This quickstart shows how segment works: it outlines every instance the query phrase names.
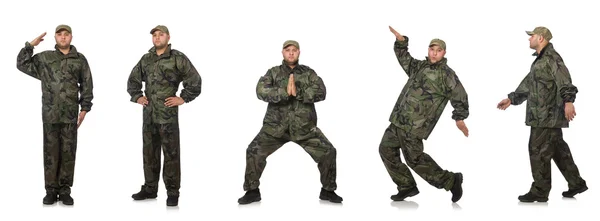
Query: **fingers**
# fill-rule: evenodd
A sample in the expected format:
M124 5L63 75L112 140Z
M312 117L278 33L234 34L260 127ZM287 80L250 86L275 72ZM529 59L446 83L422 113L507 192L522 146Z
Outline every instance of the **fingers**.
M565 115L565 116L568 121L572 121L574 119L575 115L575 113L573 112L567 112Z
M83 117L80 116L78 119L77 126L77 128L79 128L83 120Z
M181 98L175 97L170 97L164 100L167 101L164 104L165 106L170 107L178 106L182 104L183 104L183 100Z

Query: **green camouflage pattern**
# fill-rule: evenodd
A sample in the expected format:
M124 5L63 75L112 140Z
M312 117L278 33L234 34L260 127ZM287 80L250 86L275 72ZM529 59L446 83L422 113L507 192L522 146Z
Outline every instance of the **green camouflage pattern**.
M156 193L158 190L158 185L160 176L161 164L161 150L164 156L163 179L168 196L179 196L179 192L181 180L180 155L180 137L178 124L174 123L175 124L143 124L143 165L145 181L144 187L147 192L152 193Z
M246 152L246 162L245 179L243 187L245 191L259 188L259 180L266 165L266 158L286 143L291 141L301 146L312 158L318 165L321 176L322 189L333 191L337 188L336 179L336 150L317 126L317 116L314 103L325 100L326 94L326 88L322 80L312 68L297 63L293 69L283 62L280 66L271 67L260 79L256 86L257 98L268 103L267 111L263 120L263 126L258 134L249 145ZM291 96L286 92L290 73L294 74L296 89L296 96Z
M81 111L91 111L93 95L93 83L92 76L89 65L85 56L77 51L76 47L72 45L68 54L63 54L56 45L54 50L47 50L34 55L33 50L34 48L28 41L20 51L17 58L17 68L22 72L36 79L40 80L42 92L42 119L44 123L77 123L79 108L81 105Z
M311 135L311 138L300 140L292 140L289 134L285 134L281 137L275 137L263 131L259 132L258 134L249 145L246 151L246 159L245 180L243 186L244 191L256 189L261 185L259 180L266 166L266 158L285 144L291 141L302 147L311 157L317 164L320 174L320 181L324 190L333 191L337 189L336 178L336 150L318 127Z
M549 43L539 54L535 53L533 54L536 58L532 65L529 73L521 82L516 90L507 95L513 105L519 105L527 101L525 124L532 127L561 128L568 128L569 122L565 116L564 108L566 102L574 102L578 91L577 87L572 84L570 74L562 58L553 47L552 43Z
M452 113L452 119L457 120L465 120L469 115L469 111L468 96L458 77L452 69L446 64L447 60L446 57L432 65L427 59L422 60L414 59L408 51L408 37L404 36L405 40L401 41L396 40L394 44L394 50L399 63L409 78L402 91L394 107L389 119L391 123L403 130L410 133L411 137L418 138L427 139L437 123L449 100L454 109Z
M77 123L68 124L58 123L59 124L47 123L43 123L43 146L44 172L45 188L47 193L52 194L70 194L73 185L77 143Z
M529 145L530 164L533 178L533 182L529 191L538 197L548 197L551 189L551 161L553 160L567 182L569 189L577 189L586 185L586 181L581 177L577 166L574 161L568 145L563 139L562 128L545 128L531 127Z
M201 85L202 81L200 75L186 55L179 51L171 48L170 43L165 52L159 56L156 53L156 48L152 47L140 60L133 69L130 74L127 85L127 91L131 97L130 101L135 102L141 97L145 95L149 103L143 109L143 123L165 124L178 122L178 106L168 107L164 104L167 97L175 97L181 82L183 86L180 96L186 103L190 102L199 96L201 92ZM145 87L142 93L142 82L145 82Z
M423 152L424 149L422 139L412 137L410 133L404 131L392 124L391 123L385 131L379 147L380 156L392 180L397 186L398 191L405 191L416 187L416 182L408 167L412 169L429 184L439 189L449 190L453 187L454 181L454 173L443 169L427 154ZM400 157L400 149L407 163L403 163Z
M292 140L301 140L311 138L314 134L317 124L317 115L314 103L325 100L326 96L326 88L322 79L318 76L314 70L307 66L303 65L297 65L292 69L282 61L282 65L270 68L265 75L260 78L256 88L257 96L259 99L269 103L263 121L263 126L262 130L275 137L281 137L288 132ZM297 87L296 96L291 96L287 94L287 85L290 73L294 74L296 89Z

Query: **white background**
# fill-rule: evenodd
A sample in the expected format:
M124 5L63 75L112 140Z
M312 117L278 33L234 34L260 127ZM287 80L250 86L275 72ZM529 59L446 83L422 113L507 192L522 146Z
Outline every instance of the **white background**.
M595 7L587 1L377 1L206 1L195 3L184 1L35 1L4 2L1 14L4 50L0 62L2 105L0 109L2 150L0 164L1 220L24 220L30 218L57 220L103 220L107 218L134 218L148 220L241 220L318 220L360 218L409 219L413 216L428 220L442 217L446 219L553 218L592 216L600 177L596 170L598 110L596 39L599 35L595 22L600 20ZM388 31L388 24L410 39L410 53L423 60L432 37L446 40L448 63L456 72L469 94L471 116L466 121L471 137L465 138L450 119L452 108L449 104L439 122L424 148L443 168L464 174L464 197L456 204L450 203L451 193L430 186L414 173L421 193L405 202L392 203L388 196L396 193L396 187L388 175L378 154L378 146L397 98L407 79L393 53L394 35ZM299 40L301 47L300 63L310 66L322 77L327 87L327 99L316 105L321 129L338 150L338 194L345 198L342 206L318 201L319 175L316 164L299 146L289 143L270 157L261 181L262 202L238 207L237 200L242 194L246 147L259 131L267 104L256 98L255 87L260 75L281 62L281 44L288 39ZM553 165L553 187L548 204L518 204L517 196L528 191L532 181L527 150L529 128L524 125L525 105L511 107L504 112L496 109L496 104L517 87L534 59L525 31L541 25L548 27L554 35L552 41L563 58L579 91L575 105L578 117L564 133L582 175L591 189L574 200L563 199L561 193L568 185ZM125 86L131 69L152 46L150 30L160 23L170 28L172 48L180 50L190 58L203 79L202 94L194 101L180 107L182 184L179 207L165 208L166 193L161 178L159 199L136 203L129 197L143 185L142 157L142 107L130 101ZM16 57L23 45L43 32L49 33L34 53L54 48L54 27L63 22L73 27L73 45L89 59L94 81L94 105L80 128L72 208L61 205L42 206L44 190L42 150L41 91L39 82L15 69Z

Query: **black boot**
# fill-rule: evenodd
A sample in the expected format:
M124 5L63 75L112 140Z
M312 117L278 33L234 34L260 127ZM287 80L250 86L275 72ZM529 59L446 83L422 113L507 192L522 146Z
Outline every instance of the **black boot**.
M166 203L167 203L167 206L177 206L178 204L178 198L180 197L176 196L168 196Z
M132 195L132 197L134 200L138 200L151 199L157 198L157 193L155 192L153 193L147 192L145 186L142 186L140 191L139 192Z
M256 189L247 191L244 196L238 199L238 203L241 204L248 204L253 202L257 202L261 200L261 195L259 190L258 188Z
M56 201L57 203L58 198L56 193L47 193L45 197L43 199L43 204L47 205L51 205L55 203Z
M546 197L537 196L530 192L527 193L518 197L519 201L523 202L527 202L529 203L537 201L540 202L547 202L548 200L548 198Z
M60 194L59 196L59 200L65 205L72 205L74 204L74 200L73 199L70 195L71 194Z
M399 193L395 195L392 195L390 198L394 201L403 201L405 198L414 196L420 193L417 187L415 185L415 187L401 191L397 192Z
M455 173L454 178L454 182L453 186L451 190L452 196L451 200L453 201L451 202L456 202L460 200L463 194L462 186L463 178L462 173Z
M575 189L570 189L562 193L563 197L569 197L569 198L573 197L577 194L585 192L588 188L587 185L584 185L580 187Z
M343 200L343 198L338 195L333 191L329 191L322 188L320 194L319 198L322 200L327 200L334 203L341 203Z

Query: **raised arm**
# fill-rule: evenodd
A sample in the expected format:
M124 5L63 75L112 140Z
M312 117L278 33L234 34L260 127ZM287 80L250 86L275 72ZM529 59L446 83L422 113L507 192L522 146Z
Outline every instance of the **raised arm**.
M413 75L413 71L416 70L416 67L421 61L412 57L412 56L408 51L408 41L409 41L408 37L404 36L400 34L391 27L389 27L391 32L395 35L396 39L394 45L394 51L397 59L399 63L407 75L410 77Z

